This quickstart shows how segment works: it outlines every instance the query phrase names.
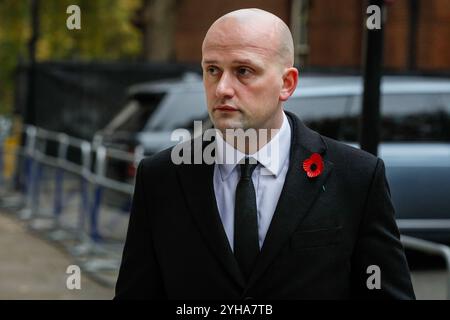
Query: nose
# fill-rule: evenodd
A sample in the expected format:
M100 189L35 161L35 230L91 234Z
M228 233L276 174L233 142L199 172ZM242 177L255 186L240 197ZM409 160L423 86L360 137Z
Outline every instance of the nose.
M231 74L230 76L227 72L223 72L217 85L216 90L216 96L221 99L226 99L230 98L234 96L233 80Z

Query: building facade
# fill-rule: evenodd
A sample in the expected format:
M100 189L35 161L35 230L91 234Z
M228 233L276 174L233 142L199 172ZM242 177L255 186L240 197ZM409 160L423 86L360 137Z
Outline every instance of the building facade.
M256 7L272 12L284 20L291 28L296 43L297 63L301 66L315 68L359 69L362 64L367 4L364 0L343 0L339 1L321 0L261 0L241 1L235 0L221 1L181 0L177 6L175 34L175 60L179 62L198 63L201 58L201 44L206 31L213 21L227 12L242 8ZM444 72L450 70L450 12L450 0L390 0L386 8L384 31L384 65L386 69L398 71L431 71Z

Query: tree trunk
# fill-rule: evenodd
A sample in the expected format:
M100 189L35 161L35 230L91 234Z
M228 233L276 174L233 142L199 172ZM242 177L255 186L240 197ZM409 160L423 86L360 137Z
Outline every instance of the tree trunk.
M177 0L143 0L143 7L141 8L139 20L143 33L143 56L145 60L152 61L157 61L162 62L174 60L174 36L176 20L176 6Z

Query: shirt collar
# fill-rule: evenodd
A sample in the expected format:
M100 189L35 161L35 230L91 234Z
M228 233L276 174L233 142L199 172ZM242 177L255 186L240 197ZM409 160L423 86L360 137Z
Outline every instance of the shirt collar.
M283 122L280 129L268 143L255 153L247 156L254 158L263 166L264 174L278 176L286 160L288 159L290 151L291 133L291 129L287 117L283 111ZM218 166L222 180L226 180L230 175L238 163L247 155L236 149L231 145L225 141L219 132L216 136L216 163Z

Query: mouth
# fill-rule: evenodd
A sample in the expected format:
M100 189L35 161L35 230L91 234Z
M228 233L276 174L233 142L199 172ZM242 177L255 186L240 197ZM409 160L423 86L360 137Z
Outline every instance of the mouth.
M234 112L239 111L238 108L230 106L231 105L221 105L217 106L213 109L216 111L230 112Z

